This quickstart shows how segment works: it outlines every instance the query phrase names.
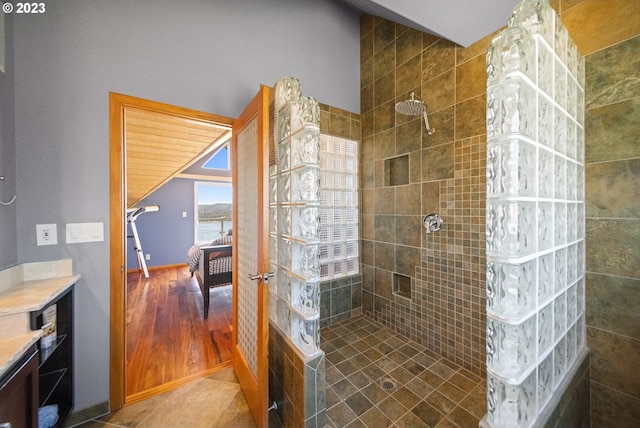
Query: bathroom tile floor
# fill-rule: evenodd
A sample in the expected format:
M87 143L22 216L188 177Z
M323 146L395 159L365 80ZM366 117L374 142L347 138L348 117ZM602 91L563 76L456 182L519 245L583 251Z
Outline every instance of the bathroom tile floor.
M400 335L365 316L358 316L321 329L321 348L326 352L326 383L327 427L399 427L422 427L443 428L447 427L475 428L486 412L486 383L484 379L428 350L423 346Z
M157 428L171 427L208 428L216 427L241 428L256 428L255 424L233 369L229 367L221 370L207 377L193 381L179 388L124 407L116 411L76 426L83 428L138 428L142 427Z

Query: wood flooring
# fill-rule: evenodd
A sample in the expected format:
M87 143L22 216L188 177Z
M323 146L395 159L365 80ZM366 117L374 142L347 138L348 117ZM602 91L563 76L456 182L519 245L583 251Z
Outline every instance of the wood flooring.
M212 372L216 368L229 366L231 359L232 306L232 286L221 287L211 290L211 300L208 320L203 320L203 299L195 278L191 278L187 265L150 270L148 279L141 273L127 273L126 355L126 397L152 390L162 390L162 385L173 383L178 384L183 380Z

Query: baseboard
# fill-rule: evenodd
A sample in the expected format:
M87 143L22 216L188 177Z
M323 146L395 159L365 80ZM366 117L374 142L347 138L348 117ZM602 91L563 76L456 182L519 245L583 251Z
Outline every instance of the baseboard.
M109 413L109 401L104 402L76 412L73 412L65 426L68 427L73 427Z
M153 266L147 267L148 272L149 271L163 269L171 268L184 267L189 265L185 262L186 263L179 263L167 265L157 266ZM142 271L141 269L137 268L135 269L129 269L127 270L127 274L134 273L141 273Z

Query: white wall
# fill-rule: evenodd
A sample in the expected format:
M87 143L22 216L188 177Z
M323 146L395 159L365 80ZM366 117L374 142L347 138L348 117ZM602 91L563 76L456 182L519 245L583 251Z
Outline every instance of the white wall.
M301 79L304 93L316 97L320 102L359 113L359 16L333 0L237 0L233 1L107 0L69 0L46 3L47 11L41 15L14 15L15 65L15 136L18 198L17 207L18 261L23 262L72 257L76 271L83 276L76 289L76 411L107 401L109 397L109 242L39 247L35 246L35 223L57 223L59 237L64 237L64 222L104 222L106 237L109 229L109 129L108 92L112 91L232 117L236 117L262 84L272 85L283 75L293 75Z

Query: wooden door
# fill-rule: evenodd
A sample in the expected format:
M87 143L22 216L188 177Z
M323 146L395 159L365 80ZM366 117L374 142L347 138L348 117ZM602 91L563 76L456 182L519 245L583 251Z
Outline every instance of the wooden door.
M269 88L263 86L239 118L234 121L232 145L234 249L232 260L235 272L233 280L233 366L258 427L268 427L268 287L263 277L268 271L268 181L269 139Z

